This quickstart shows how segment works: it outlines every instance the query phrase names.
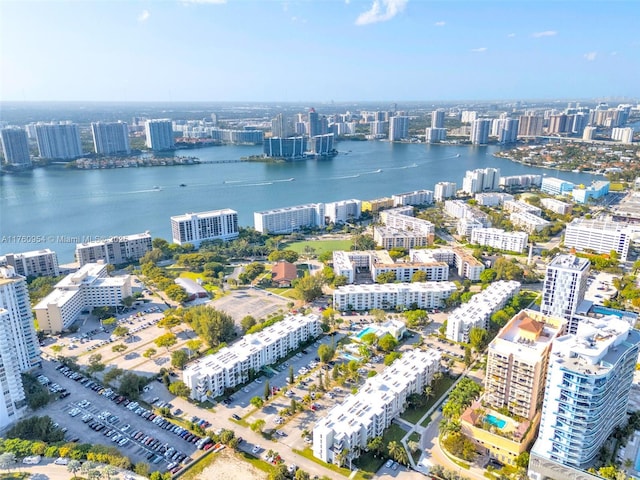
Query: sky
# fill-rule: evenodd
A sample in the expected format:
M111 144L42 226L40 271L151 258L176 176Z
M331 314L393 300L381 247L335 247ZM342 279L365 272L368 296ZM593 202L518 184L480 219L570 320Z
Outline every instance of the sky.
M90 0L64 1L0 0L0 101L262 101L266 102L331 101L426 101L526 99L577 99L619 97L640 98L640 0L571 1L485 0L462 1L400 0Z

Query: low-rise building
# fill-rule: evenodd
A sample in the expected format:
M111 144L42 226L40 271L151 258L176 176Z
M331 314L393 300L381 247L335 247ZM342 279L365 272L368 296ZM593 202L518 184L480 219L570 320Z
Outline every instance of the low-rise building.
M325 214L325 223L344 223L359 219L361 215L362 207L362 201L355 199L348 200L345 200L327 203L326 202L324 210Z
M565 234L564 243L565 247L573 249L580 252L587 251L591 251L603 254L608 254L612 251L616 251L620 257L620 261L626 261L628 256L629 248L632 238L636 236L640 231L640 226L632 224L628 224L615 222L577 218L567 225Z
M198 401L202 401L223 395L226 389L230 389L249 381L251 372L259 372L261 368L271 365L284 358L306 341L314 339L322 333L320 317L314 314L306 315L297 314L292 316L288 316L283 320L257 333L246 335L239 341L213 354L192 362L183 372L183 381L191 390L191 398Z
M528 233L539 232L552 223L537 215L527 212L514 212L510 214L510 220L515 227L519 227Z
M520 200L513 200L504 202L503 211L511 213L514 212L525 212L530 213L537 216L541 215L542 211L540 208Z
M438 202L442 202L450 198L455 198L457 191L457 184L450 182L439 182L435 184L434 191L434 200Z
M478 204L482 206L495 206L503 204L505 202L514 200L514 196L506 193L498 192L486 192L482 193L476 193L474 197Z
M377 237L380 243L377 242L378 246L383 246L394 242L394 238L407 238L409 243L414 243L414 246L430 245L433 241L435 237L435 226L429 221L413 217L413 208L410 206L405 206L384 211L380 213L380 220L385 224L388 229L395 229L400 235L397 237L390 235L391 231L387 230L380 230L376 233L374 229L374 241ZM412 237L422 236L425 240L411 240Z
M362 201L362 212L367 212L376 213L384 209L393 208L394 204L393 198L389 197L382 198L374 199L370 200Z
M384 249L389 250L395 248L403 248L407 249L424 246L428 246L430 243L428 237L419 232L417 232L410 230L402 230L390 227L382 227L376 226L373 230L373 237L376 245Z
M358 456L361 451L365 450L369 440L377 436L381 436L392 420L403 412L407 404L407 397L413 393L420 393L431 383L434 374L440 370L441 354L434 350L423 351L416 349L407 352L379 374L368 379L358 392L347 397L342 404L334 406L323 419L317 422L313 430L313 455L327 463L337 463L338 456L347 451L347 458L349 462Z
M525 251L528 241L528 234L525 232L508 232L504 230L495 228L476 228L471 231L471 243L503 250L521 253Z
M336 288L333 294L333 306L339 310L350 310L365 311L373 309L389 310L402 307L407 308L431 309L442 307L443 301L451 295L457 289L455 283L448 282L427 282L347 285Z
M187 301L191 301L200 298L208 298L209 294L204 287L195 281L191 279L183 277L179 277L174 280L175 284L183 288L188 297Z
M433 191L427 190L416 190L416 191L397 194L392 195L394 206L419 205L425 205L433 203Z
M49 249L38 250L20 253L10 253L0 257L0 266L11 266L14 270L16 274L26 277L55 276L60 275L60 271L56 252Z
M325 207L324 203L309 204L287 207L258 212L254 212L254 226L256 230L264 234L282 234L291 233L306 227L325 227Z
M39 327L43 331L51 333L58 333L71 326L83 311L89 311L97 307L117 307L122 305L122 299L132 296L131 281L131 276L107 277L107 264L91 263L83 266L78 271L67 276L58 283L53 291L39 302L34 308Z
M469 333L473 327L488 329L490 316L503 307L507 301L517 294L520 290L521 284L515 281L501 281L492 283L487 289L473 296L471 300L457 308L449 315L447 322L446 338L458 342L469 342Z
M574 201L581 204L588 203L592 199L596 200L605 196L609 193L610 181L595 181L589 186L580 185L573 187L572 196Z
M558 214L563 215L571 214L573 206L571 204L564 202L551 198L542 198L541 201L541 205L546 209Z
M148 232L124 236L116 236L108 239L78 244L76 245L75 254L76 259L81 266L91 263L96 263L101 261L107 264L112 264L117 265L139 260L148 252L152 250L152 240L150 232Z
M570 194L574 187L573 183L566 181L560 179L555 177L544 177L541 184L541 191L548 194L553 195L565 195Z
M543 176L539 175L516 175L514 176L504 176L500 177L499 183L500 187L509 189L525 187L538 187L541 185Z
M411 250L409 256L411 262L425 263L434 262L443 262L454 268L459 276L474 281L480 280L480 275L484 269L484 264L468 252L460 248L445 247L437 249L425 249Z

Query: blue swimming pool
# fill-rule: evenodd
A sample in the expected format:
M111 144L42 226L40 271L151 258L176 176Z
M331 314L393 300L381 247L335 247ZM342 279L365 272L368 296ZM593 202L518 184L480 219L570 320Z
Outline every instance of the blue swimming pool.
M485 417L485 421L494 426L500 429L503 429L507 423L506 420L498 418L491 414L487 414Z
M354 356L348 353L344 353L343 352L342 357L347 360L351 360L360 361L360 358Z
M374 327L369 326L371 327L367 327L358 333L356 336L360 339L369 333L376 333L377 331L378 330Z
M612 315L616 316L620 318L629 316L633 317L637 317L636 313L631 312L627 312L620 310L615 309L602 306L595 305L591 307L591 312L598 314L605 315Z
M638 452L635 463L635 469L636 471L640 471L640 450L638 450Z

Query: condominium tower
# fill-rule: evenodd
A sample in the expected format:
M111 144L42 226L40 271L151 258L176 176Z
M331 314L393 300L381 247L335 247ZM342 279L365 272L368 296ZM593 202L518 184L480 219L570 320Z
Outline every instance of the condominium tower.
M83 156L79 131L77 124L69 122L49 123L38 123L35 127L37 144L39 151L39 156L43 158L69 160Z
M146 145L149 148L153 150L168 150L173 149L175 145L174 143L172 123L170 119L151 119L146 121L145 125Z
M473 121L471 125L471 131L470 140L473 145L483 145L488 143L490 129L491 127L491 120L489 119L482 118Z
M60 274L58 261L56 252L49 249L38 250L14 254L10 253L0 257L0 266L10 266L14 268L16 274L26 277L53 276L57 276Z
M170 217L173 242L182 245L189 242L197 248L203 241L218 240L231 240L237 238L239 234L238 219L238 215L235 210L227 209L218 210L195 213L187 213L183 215Z
M149 231L143 233L124 236L118 236L103 240L79 244L76 245L75 256L77 261L83 266L89 263L95 263L102 261L108 264L112 264L116 265L138 260L143 257L146 253L152 250L152 239Z
M128 155L130 152L130 148L127 123L121 122L97 122L91 124L93 139L95 153L102 155L108 155L121 154Z
M25 130L17 127L9 127L0 130L0 135L2 146L3 155L6 163L13 165L27 166L31 164L30 156L29 152L27 134Z
M394 116L389 119L389 141L399 141L408 138L409 134L409 117L405 116Z

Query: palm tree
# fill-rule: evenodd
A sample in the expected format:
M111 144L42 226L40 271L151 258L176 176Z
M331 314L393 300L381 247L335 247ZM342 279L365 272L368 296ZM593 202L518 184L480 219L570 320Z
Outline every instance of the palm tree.
M80 471L82 466L81 463L77 460L70 460L67 466L67 470L71 473L73 474L73 479L77 478L76 477L76 473Z
M434 396L434 392L433 388L429 385L425 387L424 392L425 397L426 395L427 401Z
M7 470L14 464L16 460L16 456L14 453L10 452L5 452L0 455L0 469L7 469Z
M337 453L334 459L339 467L341 467L344 465L344 461L347 459L349 453L349 449L344 448L346 449L342 449L339 453Z
M459 421L453 420L443 419L439 425L439 431L441 435L445 435L450 433L459 432L461 427Z
M403 454L399 453L403 450L406 456L406 452L403 447L400 443L400 442L395 441L391 441L387 446L389 454L391 457L400 463L401 462L397 459Z
M107 479L107 480L111 480L111 477L114 476L118 475L118 469L111 465L107 465L105 466L104 466L102 472L106 475Z

